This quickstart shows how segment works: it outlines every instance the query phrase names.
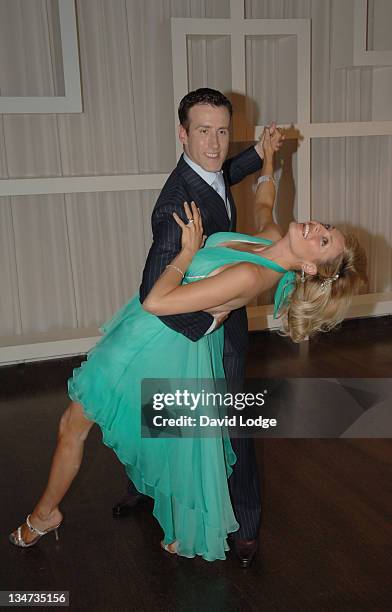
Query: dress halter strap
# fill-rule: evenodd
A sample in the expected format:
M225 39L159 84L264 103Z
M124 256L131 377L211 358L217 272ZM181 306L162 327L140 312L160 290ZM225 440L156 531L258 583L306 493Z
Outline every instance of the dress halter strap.
M279 317L281 309L288 304L291 295L295 288L296 284L296 274L293 270L289 270L282 276L277 286L274 297L274 311L273 316L275 319Z

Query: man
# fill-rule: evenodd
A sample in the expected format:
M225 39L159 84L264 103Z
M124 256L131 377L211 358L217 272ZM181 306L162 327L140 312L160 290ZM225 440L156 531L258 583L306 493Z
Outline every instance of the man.
M163 187L152 214L153 243L148 254L140 290L140 300L143 302L154 283L179 251L181 244L181 230L172 216L173 211L184 219L183 203L194 201L200 209L205 236L221 231L236 231L236 209L229 187L239 182L246 176L259 170L262 165L262 150L261 143L246 150L233 158L226 160L229 144L229 132L232 109L230 101L220 92L209 88L202 88L187 94L181 101L178 109L179 119L179 138L184 150L177 166ZM249 439L232 439L232 445L237 457L229 483L230 493L235 514L241 527L234 537L235 550L242 566L247 568L256 554L261 508L259 479L253 441ZM235 384L244 379L248 334L246 310L242 308L232 312L225 322L224 367L229 389L233 392ZM188 337L192 341L196 341L222 324L224 317L216 319L206 312L192 313L160 317L167 326ZM144 498L130 482L126 497L113 508L113 516L123 516ZM278 150L282 135L272 126L271 133L274 148Z

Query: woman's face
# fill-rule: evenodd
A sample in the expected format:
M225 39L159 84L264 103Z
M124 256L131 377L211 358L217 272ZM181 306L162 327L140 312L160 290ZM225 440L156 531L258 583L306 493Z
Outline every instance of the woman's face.
M290 223L288 232L290 247L293 253L300 261L317 262L324 262L333 259L342 253L345 244L343 235L338 229L331 225L322 223L315 221L310 221L303 223L294 222Z

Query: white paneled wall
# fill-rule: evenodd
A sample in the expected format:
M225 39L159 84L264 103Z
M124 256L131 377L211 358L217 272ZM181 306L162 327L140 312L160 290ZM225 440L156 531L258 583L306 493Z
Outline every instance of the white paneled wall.
M138 289L144 263L151 241L150 218L153 206L159 192L150 190L141 192L132 191L55 195L16 196L11 198L0 198L1 224L2 231L0 268L2 283L1 319L3 336L41 332L70 328L98 326Z
M187 43L188 75L188 89L192 90L202 87L209 86L230 94L232 90L231 73L231 61L230 36L187 36Z
M143 175L170 172L176 162L173 81L170 18L183 17L197 19L228 19L232 10L248 19L311 19L311 123L333 123L366 122L392 120L392 66L354 66L353 49L355 0L225 0L76 0L83 106L83 113L0 116L0 179L4 179L0 210L0 362L85 351L86 341L77 341L93 331L136 291L151 239L150 215L158 193L156 176L125 191L117 191L123 175L143 181ZM311 158L311 216L352 226L367 246L370 263L370 292L391 292L391 136L336 137L332 138L313 138ZM55 0L0 0L0 95L62 95L64 84L58 38L58 18ZM276 121L296 124L301 109L298 105L297 37L293 36L251 36L245 42L246 123L250 127ZM189 88L207 85L231 92L233 63L229 35L190 35L186 44ZM297 140L288 140L283 151L277 217L285 228L297 210ZM88 193L13 195L4 188L8 179L30 178L59 177L86 177ZM369 43L373 49L387 49L392 23L392 2L369 0ZM239 209L239 231L253 229L251 179L234 189ZM105 191L97 191L92 177L113 177ZM264 325L254 311L251 318L251 329ZM68 344L59 338L77 338ZM247 145L236 143L233 150Z
M141 274L151 241L150 219L152 208L159 193L155 191L137 192L130 192L79 194L66 195L66 204L74 280L76 310L78 315L77 325L81 327L97 325L108 319L119 306L130 298L139 289Z
M333 218L335 223L357 233L368 254L369 262L369 283L368 292L392 292L392 264L391 249L392 227L392 175L390 170L392 166L392 136L370 136L335 139L312 139L312 210L314 217L323 220ZM378 166L374 167L374 159L378 159ZM345 170L342 174L342 159ZM372 172L367 171L371 166Z
M273 121L283 124L297 123L297 40L296 36L247 36L246 41L246 87L248 115L248 120L251 125L269 124Z
M52 0L0 0L0 36L2 52L0 56L0 74L1 96L43 96L64 95L64 85L62 59L59 49L59 26L58 4Z

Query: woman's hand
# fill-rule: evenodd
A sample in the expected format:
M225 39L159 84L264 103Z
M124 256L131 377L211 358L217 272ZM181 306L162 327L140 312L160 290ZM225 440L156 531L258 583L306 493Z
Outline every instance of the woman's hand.
M271 138L270 130L267 126L263 131L262 140L262 144L265 162L272 162L275 150L274 146L273 146Z
M194 202L192 200L191 206L186 202L184 202L184 210L189 223L185 224L177 214L173 211L173 217L182 230L182 251L189 251L193 257L200 248L204 244L205 236L203 236L203 229L200 211Z

